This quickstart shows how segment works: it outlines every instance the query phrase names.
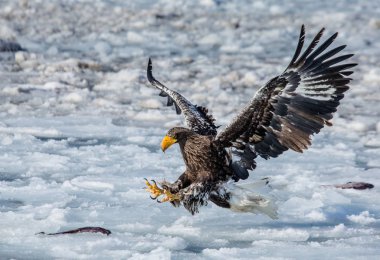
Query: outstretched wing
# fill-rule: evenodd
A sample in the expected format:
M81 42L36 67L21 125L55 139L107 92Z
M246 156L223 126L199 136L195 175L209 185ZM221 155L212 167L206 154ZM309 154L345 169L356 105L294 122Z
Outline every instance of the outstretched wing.
M217 135L217 128L214 123L214 118L208 113L208 109L205 107L194 105L180 94L179 93L168 88L164 85L155 79L152 74L152 63L150 58L149 58L147 70L147 76L148 80L153 86L157 88L161 91L159 95L163 97L167 97L167 106L175 105L176 113L179 114L183 113L185 118L186 123L189 128L195 132L202 135Z
M348 76L354 72L347 70L357 65L352 63L337 64L353 56L352 54L337 56L335 55L346 47L345 45L334 48L329 51L325 51L337 37L337 32L314 50L323 34L324 28L316 35L307 49L301 54L305 36L305 30L302 26L298 44L294 55L287 69L279 76L272 79L258 91L250 102L217 137L217 141L226 147L235 147L235 153L241 157L240 164L247 169L251 169L255 167L254 159L257 154L264 158L276 157L290 148L295 151L300 152L308 148L311 143L311 135L317 133L326 125L331 125L330 120L336 110L340 100L344 97L344 92L350 88L346 85L352 80Z

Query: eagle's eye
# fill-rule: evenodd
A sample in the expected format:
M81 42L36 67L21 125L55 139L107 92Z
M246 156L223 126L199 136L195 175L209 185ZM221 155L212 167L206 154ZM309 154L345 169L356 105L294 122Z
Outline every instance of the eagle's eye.
M167 134L167 136L175 139L178 139L178 134L172 131L169 131Z

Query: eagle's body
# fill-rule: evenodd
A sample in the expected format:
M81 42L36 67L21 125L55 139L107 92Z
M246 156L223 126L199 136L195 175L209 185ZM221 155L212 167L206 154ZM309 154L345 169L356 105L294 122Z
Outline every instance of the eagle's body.
M302 26L299 41L294 55L287 69L280 75L272 79L257 92L252 99L240 112L224 130L218 133L213 118L205 107L194 105L178 93L166 87L153 77L151 61L149 60L147 76L151 84L161 90L160 96L168 97L167 106L175 105L177 114L183 113L189 128L175 127L169 130L161 145L163 150L175 143L179 144L186 167L185 171L175 183L162 182L162 189L147 182L148 190L155 196L166 194L164 201L170 201L174 205L182 204L193 214L209 200L219 206L239 211L263 212L270 216L275 217L273 209L268 200L241 185L230 190L226 184L230 181L237 181L248 178L249 170L256 168L255 157L260 156L267 159L276 157L288 149L301 152L309 147L311 143L311 135L319 132L324 125L331 125L330 120L345 92L351 79L347 77L353 72L347 70L357 64L337 64L351 57L351 55L334 56L346 47L340 46L326 51L336 37L337 33L329 38L316 49L324 29L317 34L307 49L301 54L305 36L304 27ZM233 160L232 152L240 160Z
M231 165L231 158L223 147L219 146L215 141L214 135L200 135L186 128L180 127L175 127L170 130L167 135L175 138L180 147L181 153L186 166L185 172L179 177L177 181L172 184L165 182L162 183L164 188L175 194L181 191L181 200L186 208L193 213L198 211L198 204L205 204L209 198L210 200L221 206L228 207L228 204L221 198L217 198L217 194L221 193L219 185L231 179L234 175ZM198 200L193 200L194 190L199 196Z

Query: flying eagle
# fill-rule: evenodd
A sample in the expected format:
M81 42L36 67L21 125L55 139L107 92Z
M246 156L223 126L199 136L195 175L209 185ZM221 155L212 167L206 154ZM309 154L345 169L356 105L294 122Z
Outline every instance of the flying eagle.
M340 63L352 57L354 54L338 55L347 45L344 45L327 50L339 33L334 34L322 43L318 45L324 31L324 27L319 31L305 51L301 54L305 37L305 29L302 25L295 53L288 66L282 74L273 78L257 91L251 100L225 128L219 132L214 119L205 107L195 105L177 92L170 89L155 79L152 74L152 63L150 58L147 69L147 78L152 85L161 91L160 96L167 97L167 106L174 106L177 114L183 114L188 128L176 127L170 129L162 140L161 147L163 151L178 142L186 168L185 172L173 183L164 181L158 186L153 179L151 183L146 180L147 189L155 200L162 194L163 198L160 202L170 201L175 206L182 205L193 214L199 211L199 207L210 201L219 206L237 211L256 212L263 212L273 218L277 217L275 211L267 199L244 188L244 184L231 189L227 188L229 184L248 178L249 171L256 168L255 160L258 155L266 159L277 157L288 149L298 152L305 150L311 145L311 135L317 133L326 125L331 126L331 120L351 80L348 76L354 73L350 69L358 64L352 63Z

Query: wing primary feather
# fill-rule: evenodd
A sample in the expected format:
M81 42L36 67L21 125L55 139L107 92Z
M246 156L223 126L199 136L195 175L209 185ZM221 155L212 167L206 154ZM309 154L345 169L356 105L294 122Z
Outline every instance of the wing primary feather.
M174 102L176 112L178 115L181 114L181 110L179 106L175 103Z
M353 72L353 71L342 71L339 73L345 76L349 76L354 73Z
M324 61L328 59L338 53L346 47L346 45L342 45L342 46L337 47L327 52L316 59L309 64L307 66L306 64L298 71L301 73L305 71L309 71L321 64Z
M295 63L294 66L295 68L299 66L302 62L303 64L308 55L312 52L314 48L318 43L324 32L325 28L322 28L317 34L314 38L309 46L302 55Z
M305 35L305 26L303 25L302 24L301 29L299 39L296 49L296 50L289 65L287 69L293 66L293 65L297 59L300 54L304 43Z
M344 64L331 67L327 68L323 68L313 71L312 71L310 76L322 74L320 73L330 73L339 72L343 70L351 68L357 66L357 64L355 63L351 63L347 64Z
M172 106L174 104L174 100L172 98L168 97L167 100L167 106Z
M338 89L342 86L344 86L348 84L352 79L350 78L326 78L322 81L320 81L312 79L312 80L305 82L305 87L308 88L312 88L310 89L314 92L327 91L330 89L331 89L331 85L333 85Z
M147 76L148 80L152 85L156 85L157 83L161 85L163 85L157 81L153 76L152 71L152 63L151 58L149 58L147 72Z
M155 79L152 73L152 63L151 58L149 58L147 70L147 77L149 82L154 86L161 90L160 96L163 91L165 94L165 91L164 91L166 88L162 83Z
M330 66L341 62L353 56L355 54L346 54L348 55L343 55L326 61L324 62L316 68L316 70L325 68L329 68Z
M325 81L330 80L347 79L352 80L349 78L344 78L341 74L343 73L339 72L335 72L335 73L324 74L319 76L307 78L308 79L303 80L303 82L307 85L310 83L318 83L320 84Z
M163 97L167 97L168 95L163 91L162 90L159 94L159 96Z
M339 33L335 33L320 46L307 57L305 62L303 66L303 67L307 67L313 62L314 58L315 58L330 46L336 38L338 34Z

